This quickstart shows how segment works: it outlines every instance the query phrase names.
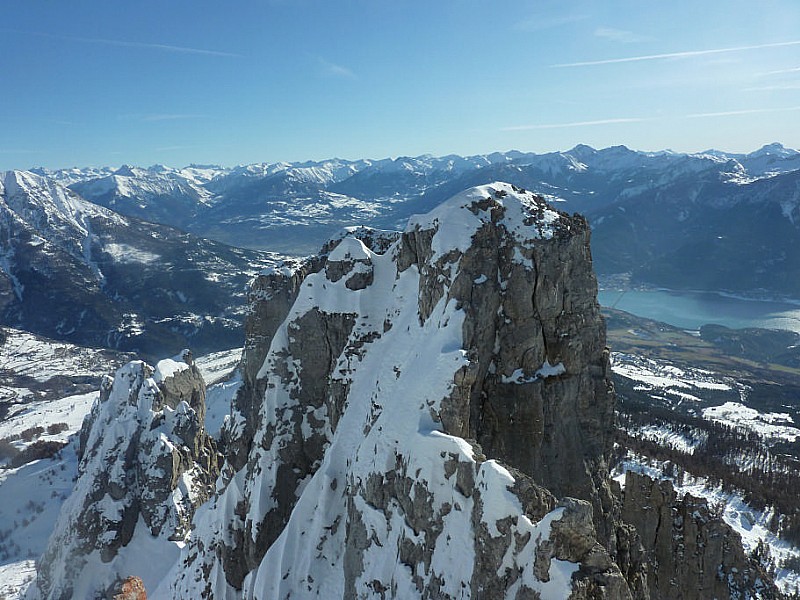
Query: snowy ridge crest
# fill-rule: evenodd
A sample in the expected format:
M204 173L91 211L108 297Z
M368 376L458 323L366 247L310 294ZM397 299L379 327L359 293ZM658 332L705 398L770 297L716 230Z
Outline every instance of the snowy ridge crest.
M284 318L271 336L250 329L247 336L268 347L259 366L243 365L254 377L242 387L256 394L254 415L234 413L226 426L230 447L250 449L242 466L222 476L219 495L197 512L193 535L176 567L153 594L163 598L358 597L543 597L562 598L596 588L601 571L608 590L627 590L619 570L596 540L591 507L602 495L589 473L603 468L612 411L594 279L588 259L588 227L583 219L551 211L540 198L507 184L498 183L468 190L427 216L414 218L402 235L355 230L328 245L325 254L283 274L280 268L264 275L273 291L251 307L255 319L275 301L274 289L282 278L295 290ZM578 403L600 405L599 420L558 424L544 435L560 411L576 411ZM559 459L551 438L581 439L582 451ZM563 365L548 377L534 377L546 365ZM529 379L513 383L503 381L520 370ZM582 327L564 312L572 308L581 312ZM573 492L586 500L555 499ZM504 416L523 397L518 414Z
M36 586L29 591L29 598L89 598L109 595L128 576L139 575L151 589L178 558L180 546L188 534L195 507L209 497L217 472L215 447L203 430L205 385L189 354L159 362L155 369L140 361L131 362L118 370L114 378L107 377L102 386L100 398L85 419L80 434L78 477L75 489L64 504L53 534L42 558Z

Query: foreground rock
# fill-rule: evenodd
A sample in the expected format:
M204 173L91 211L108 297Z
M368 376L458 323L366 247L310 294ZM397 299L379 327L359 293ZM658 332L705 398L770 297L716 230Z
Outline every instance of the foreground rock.
M143 581L138 577L131 576L124 580L121 585L117 594L112 597L112 600L147 600L146 592Z
M97 485L80 484L51 543L38 588L54 597L91 590L108 590L124 576L144 573L130 549L168 548L144 582L152 598L572 598L647 599L674 591L664 582L668 568L680 573L678 593L693 586L725 598L770 591L733 570L747 565L735 536L695 505L667 497L658 515L684 510L683 530L650 530L656 484L631 484L623 500L607 479L614 435L614 398L585 219L553 211L540 197L498 182L459 194L427 215L413 218L403 233L355 229L327 243L320 255L261 275L252 286L241 385L221 437L225 462L212 497L189 520L196 503L173 483L195 468L207 494L215 469L212 447L202 433L202 407L186 369L170 368L170 376L153 379L142 362L126 367L91 419L104 427L104 442L90 425L85 428L83 472ZM721 572L733 576L713 583L705 577L721 550L734 557ZM723 545L690 543L693 535L724 539ZM155 430L159 440L180 438L167 447L149 444ZM134 435L123 423L139 423ZM179 555L175 543L187 541Z
M781 596L762 569L745 555L739 535L718 516L714 516L705 500L687 495L679 499L669 481L655 481L647 476L629 470L626 474L624 501L624 517L636 527L648 556L648 583L652 598L695 600L704 600L710 598L753 598L768 599Z

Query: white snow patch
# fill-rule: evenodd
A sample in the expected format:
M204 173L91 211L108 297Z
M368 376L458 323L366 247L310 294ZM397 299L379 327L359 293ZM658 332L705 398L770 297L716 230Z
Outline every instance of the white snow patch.
M536 375L543 378L558 376L562 375L566 373L566 368L563 363L559 362L558 364L554 365L550 365L548 360L545 360L541 368L537 370Z
M787 413L762 413L737 402L727 402L722 405L703 409L702 414L705 419L739 427L743 427L755 432L767 440L784 441L794 442L800 435L800 429L788 424L793 422Z
M102 351L77 346L64 342L60 342L44 339L27 332L5 327L6 341L0 347L0 370L33 378L40 382L46 382L52 378L60 375L73 376L96 376L103 373L110 363L102 358Z
M27 589L35 578L36 574L36 567L35 560L29 559L0 565L0 598L4 598L10 600L23 598Z
M370 260L372 253L361 240L353 237L345 237L339 243L331 252L327 260L335 262L347 260Z
M217 352L194 358L194 363L200 372L207 386L211 386L229 375L237 367L242 355L242 348L239 347L231 349Z
M539 380L562 375L566 373L566 367L560 362L555 365L550 365L547 359L542 366L532 375L526 375L522 368L517 369L509 376L501 376L502 383L508 383L519 384L532 383Z
M172 358L165 359L158 361L154 375L155 382L161 382L170 377L174 376L178 373L185 370L190 369L190 367L187 363L183 361L181 353Z
M682 433L674 431L665 426L648 425L628 432L632 436L656 442L660 445L673 448L678 451L691 454L706 440L708 434L704 434L700 439L696 439Z
M477 207L477 203L490 198L505 208L505 213L501 221L519 243L529 243L534 240L552 238L554 224L560 217L558 212L539 204L532 193L520 191L508 183L496 182L491 184L474 187L447 200L425 215L415 215L410 218L406 231L437 229L438 233L433 240L433 261L453 250L463 253L471 246L472 238L481 226L493 220L491 214ZM534 219L531 214L538 214Z
M668 363L637 356L620 353L612 353L612 368L613 372L628 379L639 382L645 386L638 389L647 390L655 389L666 390L670 388L725 391L733 389L732 385L715 376L710 372L699 369L683 369ZM699 399L691 394L686 394L682 397L691 400ZM667 392L677 395L678 390L673 390Z
M126 244L109 243L105 245L103 249L105 253L110 254L117 262L124 263L133 263L150 264L160 260L161 256L157 254L136 248L136 247Z
M84 416L90 412L93 404L99 397L99 392L89 393L65 397L57 400L32 402L19 407L9 416L0 423L0 438L4 438L32 427L41 427L46 430L52 425L65 423L67 427L65 431L55 435L45 434L38 439L65 441L72 434L78 431L81 427ZM0 481L2 481L2 471L0 471Z

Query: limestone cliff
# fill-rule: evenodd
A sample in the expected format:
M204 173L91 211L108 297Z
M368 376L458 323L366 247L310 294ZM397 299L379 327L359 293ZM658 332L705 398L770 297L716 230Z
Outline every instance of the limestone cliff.
M648 584L652 597L661 599L704 600L711 598L757 598L765 600L781 597L778 590L759 566L745 555L739 535L710 510L707 501L687 495L679 499L669 481L655 481L647 476L629 470L626 474L623 517L635 526L647 554Z
M599 597L629 598L628 585L604 546L608 531L596 532L597 518L613 501L605 481L613 431L613 394L609 383L604 334L589 253L589 230L584 218L554 212L539 197L504 183L470 189L423 217L414 218L402 234L358 229L328 244L320 257L263 275L254 285L243 368L245 383L225 436L229 470L222 493L198 513L196 533L161 594L177 597L309 597L319 593L331 597Z
M222 433L223 468L212 493L216 454L203 429L202 382L192 367L168 361L154 374L142 363L129 364L105 390L83 431L81 478L43 560L38 589L53 598L107 590L128 575L142 575L150 598L412 598L607 599L767 597L774 589L749 564L735 536L693 499L678 500L667 486L631 476L622 497L607 478L614 434L614 397L585 219L554 211L540 197L502 182L466 190L426 215L412 218L403 233L356 228L328 242L317 257L289 262L258 277L251 288L240 387ZM130 548L159 557L159 568L143 573Z

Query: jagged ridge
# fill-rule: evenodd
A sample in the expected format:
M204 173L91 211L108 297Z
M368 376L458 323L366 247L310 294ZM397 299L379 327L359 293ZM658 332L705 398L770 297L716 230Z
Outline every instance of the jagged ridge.
M699 549L677 583L659 574L677 571L683 540L664 552L640 546L640 534L648 539L648 517L633 489L624 506L608 481L608 460L612 447L614 400L585 219L553 211L541 198L510 185L497 182L460 193L426 216L413 218L402 234L355 228L325 246L321 255L264 274L254 283L242 370L244 382L222 436L227 465L217 484L218 494L195 513L191 537L174 565L152 594L155 598L362 597L650 598L678 594L699 599L709 592L748 593L747 582L761 581L765 598L775 591L747 562L728 527L697 521L699 530L725 536L725 548L738 549L706 588L685 580L691 573L707 572L707 561L717 557ZM142 541L120 550L118 527L94 538L98 552L142 550ZM76 585L59 569L40 577L39 588ZM660 515L689 510L663 492ZM108 397L131 397L133 389L123 376ZM147 484L147 477L116 493L128 497ZM70 538L61 524L50 546ZM90 425L83 431L88 441L98 436ZM146 395L131 404L147 407ZM688 538L693 528L674 530ZM116 580L132 574L116 569ZM143 538L152 542L153 528Z
M155 369L140 361L134 361L118 370L114 379L106 378L101 388L101 397L83 423L80 439L78 477L75 489L65 503L47 548L41 560L34 594L44 598L89 598L107 596L130 574L140 575L152 589L178 557L181 543L187 538L196 506L203 503L213 491L213 483L219 471L215 444L203 429L205 384L188 351L181 356L160 361Z
M256 392L249 409L255 417L252 444L248 444L246 420L235 415L228 434L236 451L251 447L243 468L231 476L223 495L199 513L197 534L165 595L230 597L326 595L349 597L378 593L456 597L540 592L546 595L568 596L571 575L580 569L574 589L592 589L599 571L610 588L627 588L616 567L593 537L591 504L573 500L558 507L554 496L516 468L521 467L561 495L568 493L590 499L599 511L603 492L598 487L610 446L612 408L604 341L588 251L588 229L583 219L556 213L535 195L500 183L468 190L424 217L413 219L403 235L358 231L330 245L326 256L312 260L289 273L274 272L255 285L263 292L254 312L268 331L260 339L263 362L246 388ZM284 295L285 320L271 301L282 280L293 291ZM558 453L568 439L571 449L580 439L581 451Z

